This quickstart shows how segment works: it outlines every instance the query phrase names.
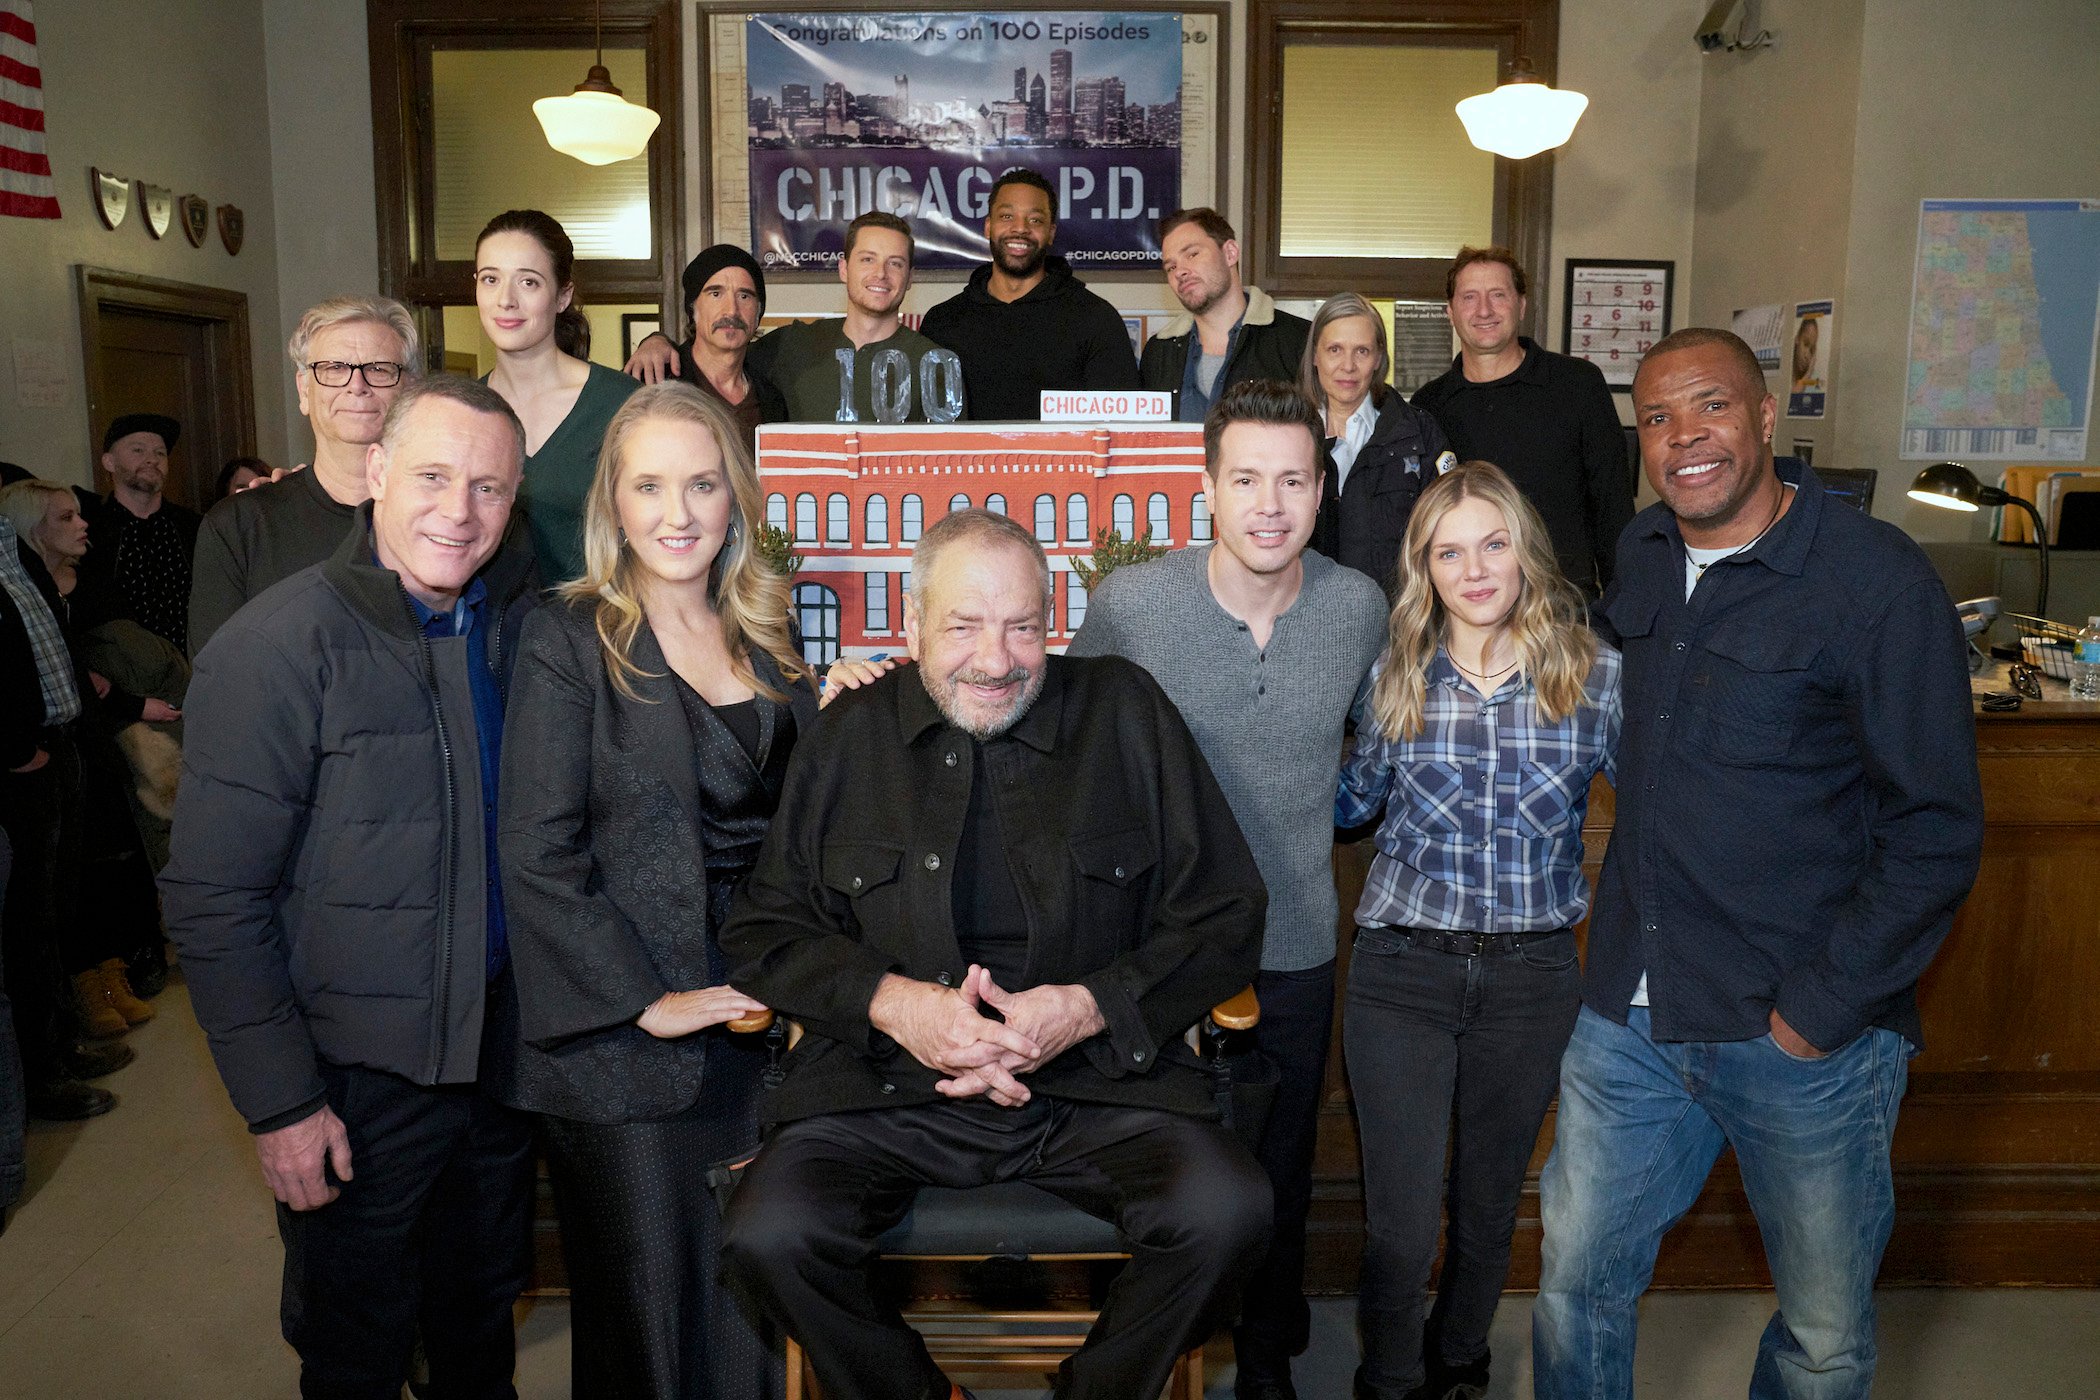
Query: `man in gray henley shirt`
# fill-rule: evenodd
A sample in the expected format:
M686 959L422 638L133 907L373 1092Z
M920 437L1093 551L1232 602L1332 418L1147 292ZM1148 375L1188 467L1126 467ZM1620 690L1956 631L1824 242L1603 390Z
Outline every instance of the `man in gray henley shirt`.
M1319 449L1323 426L1317 411L1287 384L1257 380L1233 385L1205 419L1206 483L1216 539L1211 549L1183 549L1152 562L1121 567L1098 587L1068 655L1121 654L1148 669L1175 702L1217 778L1253 853L1270 897L1258 991L1261 1004L1260 1045L1282 1071L1277 1100L1257 1152L1276 1192L1275 1233L1271 1253L1249 1290L1236 1341L1239 1400L1291 1398L1290 1357L1305 1349L1309 1319L1302 1288L1312 1157L1333 1010L1338 904L1331 863L1334 800L1347 716L1387 636L1386 600L1373 580L1307 549L1320 499Z

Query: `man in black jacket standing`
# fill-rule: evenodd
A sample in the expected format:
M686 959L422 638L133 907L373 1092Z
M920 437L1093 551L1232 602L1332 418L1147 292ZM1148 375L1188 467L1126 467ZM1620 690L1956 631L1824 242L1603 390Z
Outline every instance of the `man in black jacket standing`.
M1291 383L1298 378L1310 325L1304 319L1279 310L1266 292L1242 286L1241 250L1231 225L1213 208L1176 210L1160 222L1162 268L1169 286L1187 313L1146 341L1140 365L1142 388L1175 394L1176 421L1203 423L1211 405L1233 384L1259 378Z
M88 576L112 580L133 618L180 649L186 651L192 561L202 519L196 513L164 497L172 450L181 435L179 422L162 414L138 413L116 417L105 431L101 464L111 479L110 494L88 513L91 543L83 566Z
M845 695L798 749L757 867L721 936L737 988L798 1020L807 1031L764 1110L773 1132L739 1188L728 1217L726 1259L813 1360L826 1392L846 1400L948 1400L952 1390L916 1335L869 1294L865 1272L876 1238L906 1212L916 1188L1027 1180L1117 1225L1136 1247L1086 1345L1059 1369L1057 1396L1110 1400L1158 1394L1176 1357L1222 1321L1266 1245L1272 1202L1261 1168L1217 1118L1211 1085L1180 1033L1254 979L1267 897L1227 802L1174 706L1150 675L1125 659L1045 657L1049 565L1027 530L1004 517L973 509L946 516L917 545L906 624L914 666Z
M537 594L530 551L504 541L522 471L524 432L507 404L482 384L443 374L402 389L368 458L371 495L333 557L274 586L224 626L200 656L189 696L184 775L162 889L198 1015L234 1104L253 1131L287 1251L282 1330L300 1355L306 1396L397 1397L420 1328L436 1394L508 1395L515 1354L510 1309L528 1270L532 1163L529 1118L499 1105L492 1090L517 1035L494 841L503 698L518 631Z
M1634 487L1623 430L1602 372L1588 362L1550 352L1517 333L1525 312L1527 281L1522 267L1508 248L1462 248L1447 275L1447 313L1462 347L1449 370L1417 391L1412 404L1436 417L1459 460L1486 460L1502 468L1539 511L1547 525L1562 571L1590 599L1598 598L1612 583L1616 542L1631 516Z
M1065 259L1050 252L1056 230L1055 193L1041 175L1018 167L1001 174L988 199L985 234L991 248L991 263L975 270L963 291L929 310L920 328L927 338L957 354L962 363L969 419L980 421L1036 421L1042 390L1128 390L1140 387L1136 361L1120 312L1074 277Z
M1622 536L1619 575L1601 610L1624 653L1624 724L1618 753L1616 821L1591 912L1580 1015L1562 1061L1554 1149L1540 1180L1543 1262L1533 1325L1536 1400L1625 1400L1632 1396L1637 1307L1665 1233L1694 1203L1723 1147L1732 1147L1779 1302L1760 1340L1748 1393L1755 1400L1867 1400L1875 1373L1874 1281L1895 1216L1890 1152L1909 1061L1923 1043L1915 990L1978 872L1984 816L1961 624L1927 555L1895 526L1835 502L1806 464L1772 457L1776 405L1750 347L1727 330L1687 327L1655 345L1632 386L1646 474L1660 497Z

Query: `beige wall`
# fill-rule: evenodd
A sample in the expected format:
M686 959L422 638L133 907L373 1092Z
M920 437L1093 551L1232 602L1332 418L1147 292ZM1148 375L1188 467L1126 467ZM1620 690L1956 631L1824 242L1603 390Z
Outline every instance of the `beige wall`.
M270 368L280 358L277 244L262 15L257 0L49 0L35 9L51 159L63 216L60 220L0 219L0 456L54 479L87 484L93 468L73 266L82 263L245 293L252 332L259 451L272 461L284 461L287 444L282 383ZM119 229L104 229L93 210L87 173L90 165L242 208L247 238L239 257L229 257L213 228L203 248L192 247L177 225L156 242L136 203ZM68 375L64 403L54 408L25 408L18 397L14 365L17 340L53 347ZM359 136L364 161L369 169L369 136Z
M1735 310L1777 303L1785 306L1781 369L1766 376L1782 412L1775 434L1777 451L1787 453L1796 439L1814 443L1820 465L1854 466L1834 450L1835 435L1850 404L1847 393L1831 392L1823 420L1784 418L1794 303L1834 297L1841 340L1852 309L1845 282L1865 0L1767 0L1760 21L1780 36L1771 48L1703 57L1694 248L1698 274L1684 323L1728 327ZM1831 350L1833 386L1842 387L1842 343Z
M1833 388L1848 401L1835 443L1836 462L1881 470L1878 511L1922 539L1983 539L1986 519L1919 506L1902 491L1922 463L1898 461L1919 201L1927 197L2100 198L2100 5L2088 0L1866 0L1857 144L1850 193L1851 214L1846 283L1849 305L1838 308L1842 371ZM2089 435L2087 463L2100 463L2100 435Z
M291 455L304 462L312 453L312 431L299 411L284 346L306 308L335 295L376 293L379 286L375 188L372 152L369 68L364 5L340 0L260 0L268 79L270 154L278 245L278 315L271 354L257 361L258 382L282 384L284 431Z

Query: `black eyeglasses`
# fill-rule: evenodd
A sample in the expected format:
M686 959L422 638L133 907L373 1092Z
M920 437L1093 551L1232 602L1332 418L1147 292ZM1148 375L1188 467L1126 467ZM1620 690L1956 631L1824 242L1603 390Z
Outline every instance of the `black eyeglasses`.
M345 387L350 383L353 373L362 373L368 386L375 389L389 388L399 384L404 372L404 366L397 362L381 361L358 363L327 361L309 363L306 367L316 383L324 387Z

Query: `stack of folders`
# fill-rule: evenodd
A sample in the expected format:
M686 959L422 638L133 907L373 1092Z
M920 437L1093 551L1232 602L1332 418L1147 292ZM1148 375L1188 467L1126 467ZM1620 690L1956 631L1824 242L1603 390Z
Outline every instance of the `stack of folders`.
M2018 465L2005 467L2002 490L2032 502L2048 528L2051 548L2100 548L2100 468L2068 468L2056 466ZM1998 507L1993 520L1993 538L2004 544L2030 544L2034 542L2033 522L2024 510Z

